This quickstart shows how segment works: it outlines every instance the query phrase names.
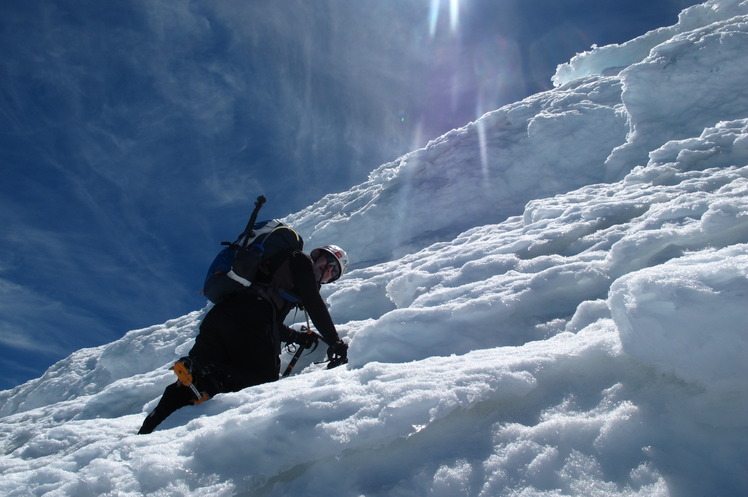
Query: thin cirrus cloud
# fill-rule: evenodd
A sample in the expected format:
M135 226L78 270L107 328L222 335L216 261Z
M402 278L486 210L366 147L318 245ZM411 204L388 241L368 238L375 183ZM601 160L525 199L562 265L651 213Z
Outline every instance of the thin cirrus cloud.
M262 214L279 218L308 206L324 195L364 182L371 170L486 112L548 86L555 66L589 43L607 43L594 35L595 25L568 17L571 7L580 8L601 2L518 2L423 0L402 1L286 0L196 2L167 0L116 2L58 0L51 2L18 2L5 7L0 34L0 130L2 177L0 184L0 281L6 304L0 305L0 355L26 374L32 362L37 372L76 348L104 343L131 329L152 325L202 307L205 302L199 292L206 264L221 240L232 239L243 226L255 195L263 192L270 199ZM622 14L615 21L636 30ZM554 16L537 15L553 6ZM34 362L34 350L44 357Z

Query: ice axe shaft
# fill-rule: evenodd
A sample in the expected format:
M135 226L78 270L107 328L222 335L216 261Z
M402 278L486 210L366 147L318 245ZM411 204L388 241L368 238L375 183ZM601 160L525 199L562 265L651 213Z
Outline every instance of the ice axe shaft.
M249 240L255 237L254 236L253 229L260 210L262 206L266 201L265 195L260 195L255 202L255 206L252 212L249 220L244 232L240 235L239 239L241 242L242 246L247 246Z

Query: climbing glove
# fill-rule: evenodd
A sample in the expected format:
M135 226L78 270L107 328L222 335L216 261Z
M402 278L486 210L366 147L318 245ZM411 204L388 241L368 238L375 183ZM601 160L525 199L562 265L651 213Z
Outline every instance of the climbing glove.
M330 369L346 363L348 362L347 354L348 346L346 343L339 339L329 346L327 352L328 360L329 360L327 368Z

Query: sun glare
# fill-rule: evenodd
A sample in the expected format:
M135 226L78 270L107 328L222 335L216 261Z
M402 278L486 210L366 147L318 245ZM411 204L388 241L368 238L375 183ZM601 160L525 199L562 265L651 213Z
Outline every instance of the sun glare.
M453 34L458 32L459 28L459 22L460 0L431 0L429 12L429 33L432 38L435 36L438 24L440 13L443 4L448 7L449 13L449 19L450 33Z
M459 28L459 0L449 0L450 22L451 33L456 33Z

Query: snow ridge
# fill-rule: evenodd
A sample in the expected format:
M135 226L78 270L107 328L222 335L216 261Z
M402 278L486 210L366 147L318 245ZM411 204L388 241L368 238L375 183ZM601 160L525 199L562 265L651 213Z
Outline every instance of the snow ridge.
M0 494L10 496L42 495L215 496L273 495L432 496L662 496L745 495L748 491L748 339L745 298L748 293L748 95L744 85L748 48L748 1L712 0L684 11L677 23L618 46L596 48L558 69L556 89L504 107L372 172L367 182L346 192L329 195L288 219L311 245L333 242L345 247L354 261L353 270L324 293L343 338L350 343L350 365L329 371L314 363L325 351L303 357L291 378L215 398L199 406L178 411L150 436L134 433L173 376L166 367L189 349L207 307L163 324L132 331L111 344L74 353L38 378L0 395Z

